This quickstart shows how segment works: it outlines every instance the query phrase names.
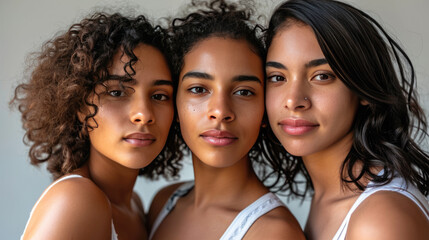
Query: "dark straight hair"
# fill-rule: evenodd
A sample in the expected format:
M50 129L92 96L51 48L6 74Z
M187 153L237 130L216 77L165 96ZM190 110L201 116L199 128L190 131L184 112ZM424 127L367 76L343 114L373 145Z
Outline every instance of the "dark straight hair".
M398 174L417 187L424 195L428 195L429 187L429 155L418 145L427 135L427 119L417 99L415 71L409 58L402 48L383 28L377 21L362 11L348 4L331 0L290 0L282 4L276 9L271 18L265 36L266 45L268 49L277 32L297 22L311 27L315 34L321 49L331 68L343 83L361 99L367 101L368 105L359 107L352 128L354 136L352 148L344 161L341 170L343 183L354 183L361 191L366 187L359 182L363 177L379 184L386 184L391 181L394 175ZM290 156L284 149L277 153L288 157L286 166L293 166L283 172L287 180L293 182L298 173L304 173L306 180L310 180L300 157ZM276 138L268 144L279 150L279 143ZM385 169L384 173L379 176L373 171L374 167ZM353 172L357 163L361 164L362 168L357 175ZM305 190L311 188L312 184L307 182Z

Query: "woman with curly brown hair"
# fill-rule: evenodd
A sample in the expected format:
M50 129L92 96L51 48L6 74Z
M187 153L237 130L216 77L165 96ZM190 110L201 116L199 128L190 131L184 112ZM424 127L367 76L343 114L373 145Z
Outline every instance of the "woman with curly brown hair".
M279 199L269 189L275 185L264 186L264 180L269 179L270 173L256 171L267 167L273 170L272 175L280 166L261 157L265 154L260 131L263 124L264 110L264 74L263 67L265 52L256 28L250 19L253 11L245 5L239 7L222 0L214 0L207 2L193 2L191 8L198 8L185 17L174 19L171 28L174 49L173 74L179 77L177 100L178 119L183 138L192 153L192 157L195 181L175 184L162 189L154 198L149 213L149 220L151 228L150 239L303 239L304 235L296 219Z
M174 177L181 166L178 162L182 156L180 149L181 141L176 135L173 127L175 84L172 80L168 59L167 36L161 28L152 26L143 15L133 18L112 14L97 13L72 26L63 34L44 44L41 52L36 54L28 81L16 87L12 104L16 104L22 115L23 126L26 131L25 140L31 147L29 153L32 164L37 165L47 162L48 168L56 181L47 188L34 206L23 234L22 239L126 239L143 239L147 238L144 210L138 195L132 191L139 173L151 178L161 175Z

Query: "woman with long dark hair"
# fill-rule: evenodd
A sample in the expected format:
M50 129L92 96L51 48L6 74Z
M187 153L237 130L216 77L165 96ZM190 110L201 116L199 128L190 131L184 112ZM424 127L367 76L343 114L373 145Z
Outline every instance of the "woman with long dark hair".
M289 189L302 195L310 189L315 189L305 232L309 239L421 239L429 237L429 204L425 197L429 192L429 156L418 144L417 140L427 139L427 120L417 100L415 73L411 61L395 40L369 15L345 3L328 0L290 0L280 5L272 15L266 35L268 51L266 63L267 86L266 103L270 126L275 136L270 137L271 154L285 157L288 167L283 170ZM295 186L301 173L307 179L303 193Z

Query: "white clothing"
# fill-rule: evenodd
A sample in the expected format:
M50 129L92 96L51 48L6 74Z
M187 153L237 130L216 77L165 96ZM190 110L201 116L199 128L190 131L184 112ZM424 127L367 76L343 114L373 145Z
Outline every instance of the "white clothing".
M34 211L37 206L42 199L51 188L58 183L65 180L72 178L82 178L82 176L75 174L71 175L69 175L61 178L53 182L43 193L34 206L30 214L30 216L25 227L23 234L22 234L20 239L22 240L23 238L23 236L27 228ZM117 234L114 227L113 221L112 219L111 226L111 230L112 228L111 235L111 240L118 240Z
M342 223L340 227L333 238L333 240L343 240L346 238L348 225L350 220L351 216L357 207L367 198L371 195L379 191L391 191L399 193L411 199L422 211L425 215L429 221L429 204L428 200L415 186L410 183L408 183L401 177L395 176L390 183L382 186L376 186L374 183L370 182L367 187L365 191L360 195L351 208ZM382 170L378 175L383 174L384 170Z
M278 207L285 206L277 196L270 192L261 197L241 211L236 217L224 233L220 239L221 240L237 240L242 239L254 222L260 217L273 209ZM179 198L184 196L188 194L190 190L194 187L194 181L190 182L187 182L180 186L172 195L166 203L160 213L157 217L154 223L150 234L149 239L151 239L163 220L173 209L177 202Z

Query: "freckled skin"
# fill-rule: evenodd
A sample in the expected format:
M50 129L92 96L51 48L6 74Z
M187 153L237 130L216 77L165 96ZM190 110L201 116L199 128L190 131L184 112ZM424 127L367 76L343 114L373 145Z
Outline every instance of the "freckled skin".
M269 191L256 176L249 161L248 152L257 140L264 112L264 76L261 58L252 51L246 41L219 37L210 37L197 43L184 58L184 66L180 74L177 98L177 106L182 136L192 152L195 181L195 187L185 196L180 198L174 208L164 219L155 233L153 239L219 239L239 212ZM287 208L279 207L266 214L255 222L246 234L246 239L305 239L300 226ZM149 212L150 226L154 222L165 202L177 188L178 184L162 189L155 197ZM206 138L206 132L212 130L221 131L232 139Z

